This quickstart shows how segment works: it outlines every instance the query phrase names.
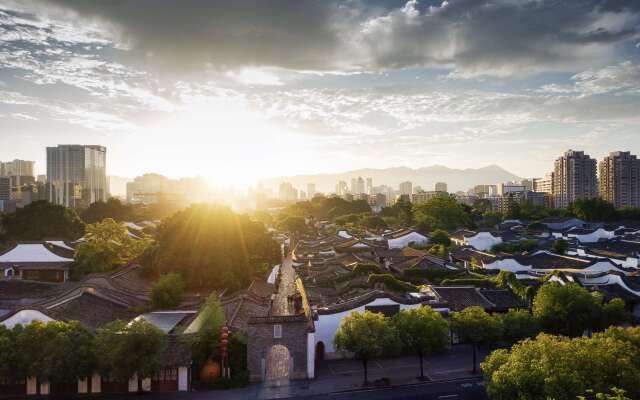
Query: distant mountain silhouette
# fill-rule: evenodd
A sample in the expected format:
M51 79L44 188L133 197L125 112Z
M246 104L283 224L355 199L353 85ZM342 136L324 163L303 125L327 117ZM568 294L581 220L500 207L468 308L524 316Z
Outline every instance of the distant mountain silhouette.
M425 191L434 190L436 182L447 182L449 192L464 191L478 184L496 184L504 182L521 180L521 178L496 165L491 165L476 169L454 169L439 165L415 169L404 167L399 167L380 169L362 169L332 174L302 175L266 179L261 181L265 186L273 188L277 194L278 185L282 182L289 182L298 189L306 191L307 183L315 183L317 191L328 193L334 191L336 183L341 180L345 181L350 186L352 178L362 177L366 181L367 176L373 178L373 185L378 186L383 184L397 189L399 184L404 181L411 181L414 186L421 186Z

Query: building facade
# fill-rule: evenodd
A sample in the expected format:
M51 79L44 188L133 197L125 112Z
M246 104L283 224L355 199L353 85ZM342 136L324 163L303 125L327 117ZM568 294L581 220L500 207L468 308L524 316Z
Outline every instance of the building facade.
M446 182L437 182L435 185L435 191L438 192L448 192L448 187Z
M599 163L599 193L601 198L613 204L616 208L629 207L640 207L640 160L629 152L619 152L612 152Z
M413 192L413 187L412 182L408 181L399 184L399 194L402 195L410 196Z
M108 197L108 185L106 171L106 147L93 145L60 145L56 147L47 147L47 181L49 186L48 197L50 202L68 207L86 207L90 204L99 201L105 201Z
M587 155L582 151L577 151L569 150L555 161L553 185L553 190L554 206L557 208L567 208L573 202L579 199L595 198L598 194L598 189L596 169L596 160Z

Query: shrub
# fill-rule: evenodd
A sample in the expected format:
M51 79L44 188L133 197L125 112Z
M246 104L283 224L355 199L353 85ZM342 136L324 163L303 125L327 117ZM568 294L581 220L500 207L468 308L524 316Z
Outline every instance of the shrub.
M157 309L177 307L182 301L184 293L185 287L184 281L180 275L176 273L171 273L162 276L153 284L152 288L151 299L153 307Z
M418 288L410 283L399 280L389 274L371 274L368 279L368 283L371 285L376 285L374 284L380 283L384 284L387 289L397 292L417 292Z

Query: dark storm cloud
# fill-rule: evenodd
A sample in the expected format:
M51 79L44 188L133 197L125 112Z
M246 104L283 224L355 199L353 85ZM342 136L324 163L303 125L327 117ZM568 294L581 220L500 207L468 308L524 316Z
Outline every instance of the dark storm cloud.
M294 69L380 69L416 66L451 65L461 74L513 75L532 71L578 69L593 61L604 62L614 58L613 49L616 44L640 38L640 1L636 0L451 0L440 3L411 1L405 3L358 0L209 0L114 0L110 1L50 0L45 2L74 10L83 16L108 22L148 61L179 69L201 66L206 63L221 69L248 66L273 66Z

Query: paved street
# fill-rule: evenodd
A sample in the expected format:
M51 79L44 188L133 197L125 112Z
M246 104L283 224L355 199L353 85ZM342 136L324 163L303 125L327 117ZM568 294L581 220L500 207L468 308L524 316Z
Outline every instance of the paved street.
M287 315L291 315L291 311L289 305L289 296L295 294L296 290L295 279L295 270L293 269L291 256L287 256L283 261L280 270L280 281L277 293L272 306L271 315L280 316Z

